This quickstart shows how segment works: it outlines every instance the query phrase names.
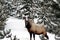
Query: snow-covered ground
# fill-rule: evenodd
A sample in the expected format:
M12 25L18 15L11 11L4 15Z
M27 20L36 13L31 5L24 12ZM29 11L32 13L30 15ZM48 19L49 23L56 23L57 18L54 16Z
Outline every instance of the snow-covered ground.
M23 40L29 40L30 38L29 34L26 28L25 29L25 25L24 20L15 18L13 17L11 17L7 19L9 21L6 21L6 25L7 23L6 28L7 29L11 29L11 32L14 37L16 35L18 39ZM55 37L54 39L55 35L54 34L48 33L49 39L50 40L55 40ZM37 37L34 39L38 40L42 40L39 38L39 35L34 35ZM2 40L10 40L6 38L5 38ZM38 22L36 20L35 18L35 22Z

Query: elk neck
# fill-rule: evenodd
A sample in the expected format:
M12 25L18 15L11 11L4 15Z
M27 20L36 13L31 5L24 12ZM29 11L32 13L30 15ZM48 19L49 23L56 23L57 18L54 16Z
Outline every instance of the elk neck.
M25 19L25 27L28 29L32 28L31 27L30 23L28 23L30 22Z

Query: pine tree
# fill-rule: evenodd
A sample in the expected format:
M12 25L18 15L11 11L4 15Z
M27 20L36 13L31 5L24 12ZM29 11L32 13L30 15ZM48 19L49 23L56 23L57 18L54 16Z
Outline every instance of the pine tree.
M0 0L0 39L3 39L6 35L10 33L10 30L5 32L4 29L5 31L5 27L6 23L5 23L7 18L8 18L9 11L9 7L8 7L6 2L4 1L6 0Z
M59 13L60 7L59 9L59 4L52 0L42 0L44 1L35 0L29 1L31 0L24 0L23 3L24 6L19 10L23 10L25 11L23 11L24 15L30 15L34 16L35 19L35 17L39 18L38 21L38 23L40 23L44 22L45 26L46 24L48 29L46 29L50 32L55 33L56 30L57 32L57 28L58 29L60 25L60 20L59 22L60 18L59 20L60 15L59 17L60 13L59 15L60 11ZM25 10L23 9L27 9ZM35 16L36 15L38 16ZM43 21L40 21L41 20Z

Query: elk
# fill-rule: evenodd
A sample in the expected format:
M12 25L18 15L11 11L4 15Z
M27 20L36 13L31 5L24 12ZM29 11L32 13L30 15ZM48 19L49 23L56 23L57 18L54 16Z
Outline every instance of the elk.
M34 40L35 40L35 34L39 35L42 34L48 39L49 39L48 34L47 36L47 32L44 26L45 25L39 24L34 23L33 19L28 18L28 21L26 17L24 17L25 22L25 26L27 29L30 35L30 40L32 40L32 33L33 35Z

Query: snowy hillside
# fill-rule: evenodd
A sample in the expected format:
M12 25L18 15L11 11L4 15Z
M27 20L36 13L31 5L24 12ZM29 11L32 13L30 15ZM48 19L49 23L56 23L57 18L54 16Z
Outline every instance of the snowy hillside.
M26 28L25 29L25 25L24 20L15 18L13 17L11 17L7 19L9 21L6 21L6 25L7 24L5 29L11 29L11 32L14 37L16 34L17 38L19 38L21 40L29 40L30 38L29 34ZM56 35L49 33L48 32L49 40L55 40L54 37ZM38 36L37 34L35 39L38 40L42 40L39 38L39 34ZM5 38L2 40L9 40L9 38ZM35 20L36 22L36 19Z
M35 21L35 23L43 23L44 22L46 28L46 27L48 32L47 32L49 37L49 40L56 40L56 38L60 40L60 38L57 38L60 37L60 1L59 0L0 0L0 31L2 30L2 32L0 32L0 40L11 40L11 35L12 35L12 37L14 39L14 36L17 37L18 40L20 39L20 40L29 40L30 38L29 34L26 28L25 28L25 23L24 20L22 19L23 15L28 16L29 15L30 18L35 18L34 20ZM36 38L35 38L36 40L42 40L39 35L36 35ZM7 33L11 31L11 33L10 33L11 35L10 35L10 38L6 38L6 37L8 34ZM5 22L6 22L6 25L5 25ZM10 17L9 19L8 17ZM9 29L11 29L10 31ZM7 18L7 21L6 21ZM54 34L51 34L54 33ZM36 18L38 18L36 19ZM9 31L7 32L7 31ZM49 33L49 32L51 32ZM55 34L57 34L55 35ZM57 37L56 36L57 35ZM38 19L38 20L37 20ZM5 29L4 28L5 28ZM12 34L11 34L12 33ZM15 35L16 35L16 36Z

